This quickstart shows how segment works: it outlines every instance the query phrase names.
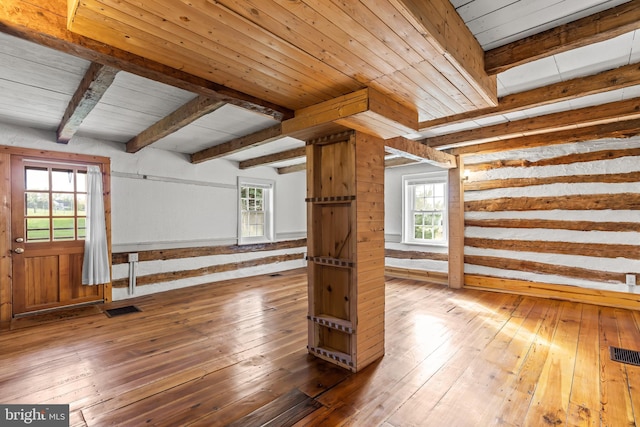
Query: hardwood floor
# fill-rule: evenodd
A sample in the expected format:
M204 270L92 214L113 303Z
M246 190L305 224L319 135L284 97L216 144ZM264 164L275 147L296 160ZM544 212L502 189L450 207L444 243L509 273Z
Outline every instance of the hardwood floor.
M88 311L86 315L39 323L33 319L23 327L0 333L0 403L70 403L72 426L140 426L290 425L303 426L424 426L553 425L630 426L640 423L640 367L610 361L609 346L640 350L640 312L512 295L467 290L453 291L443 286L388 278L386 294L386 357L355 375L306 354L306 271L295 270L276 277L264 276L184 289L113 303L111 307L134 304L144 311L111 318Z

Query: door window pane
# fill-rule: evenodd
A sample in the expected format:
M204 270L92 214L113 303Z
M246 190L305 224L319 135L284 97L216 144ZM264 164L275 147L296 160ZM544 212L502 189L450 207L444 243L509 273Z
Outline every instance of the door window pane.
M77 218L77 239L85 239L86 237L86 218L79 218L81 217Z
M74 218L54 218L52 222L53 222L53 241L66 240L71 240L75 239L75 224Z
M83 171L77 171L77 184L76 191L80 193L81 192L87 193L87 173Z
M26 221L26 229L27 241L50 241L50 225L49 218L27 218Z
M74 204L74 197L73 193L53 193L53 216L73 216L75 211Z
M34 168L28 167L25 171L25 184L26 190L34 190L49 191L49 179L48 170L45 168Z
M25 216L50 216L49 207L49 193L43 193L27 192L25 195Z
M77 216L86 216L86 204L87 198L86 194L78 194L76 195L77 205Z
M52 190L57 191L74 192L74 170L52 170Z

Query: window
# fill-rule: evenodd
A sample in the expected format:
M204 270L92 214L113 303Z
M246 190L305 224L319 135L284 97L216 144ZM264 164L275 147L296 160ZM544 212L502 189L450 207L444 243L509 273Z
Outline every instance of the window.
M403 177L403 242L416 244L447 244L447 175L445 171L426 174L412 175Z
M87 180L86 168L69 167L25 166L25 226L27 242L39 242L81 240L85 238L87 190L86 186Z
M273 206L274 182L269 180L264 180L244 178L238 178L239 198L239 244L264 242L273 240Z

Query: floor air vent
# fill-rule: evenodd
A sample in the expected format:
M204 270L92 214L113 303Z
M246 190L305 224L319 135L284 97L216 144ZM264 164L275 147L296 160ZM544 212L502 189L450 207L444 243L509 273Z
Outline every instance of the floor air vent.
M633 365L640 366L640 352L638 351L625 349L614 347L610 347L610 352L611 360Z
M105 314L109 317L114 317L130 313L139 312L141 311L138 307L131 305L127 306L125 306L117 308L109 309L105 310Z

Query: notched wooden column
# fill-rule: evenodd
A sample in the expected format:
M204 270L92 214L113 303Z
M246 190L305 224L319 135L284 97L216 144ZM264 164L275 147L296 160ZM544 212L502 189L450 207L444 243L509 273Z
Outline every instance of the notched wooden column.
M310 353L356 372L384 355L384 143L382 139L358 132L346 132L334 137L321 138L308 142L307 148L308 256L309 308L309 348Z

